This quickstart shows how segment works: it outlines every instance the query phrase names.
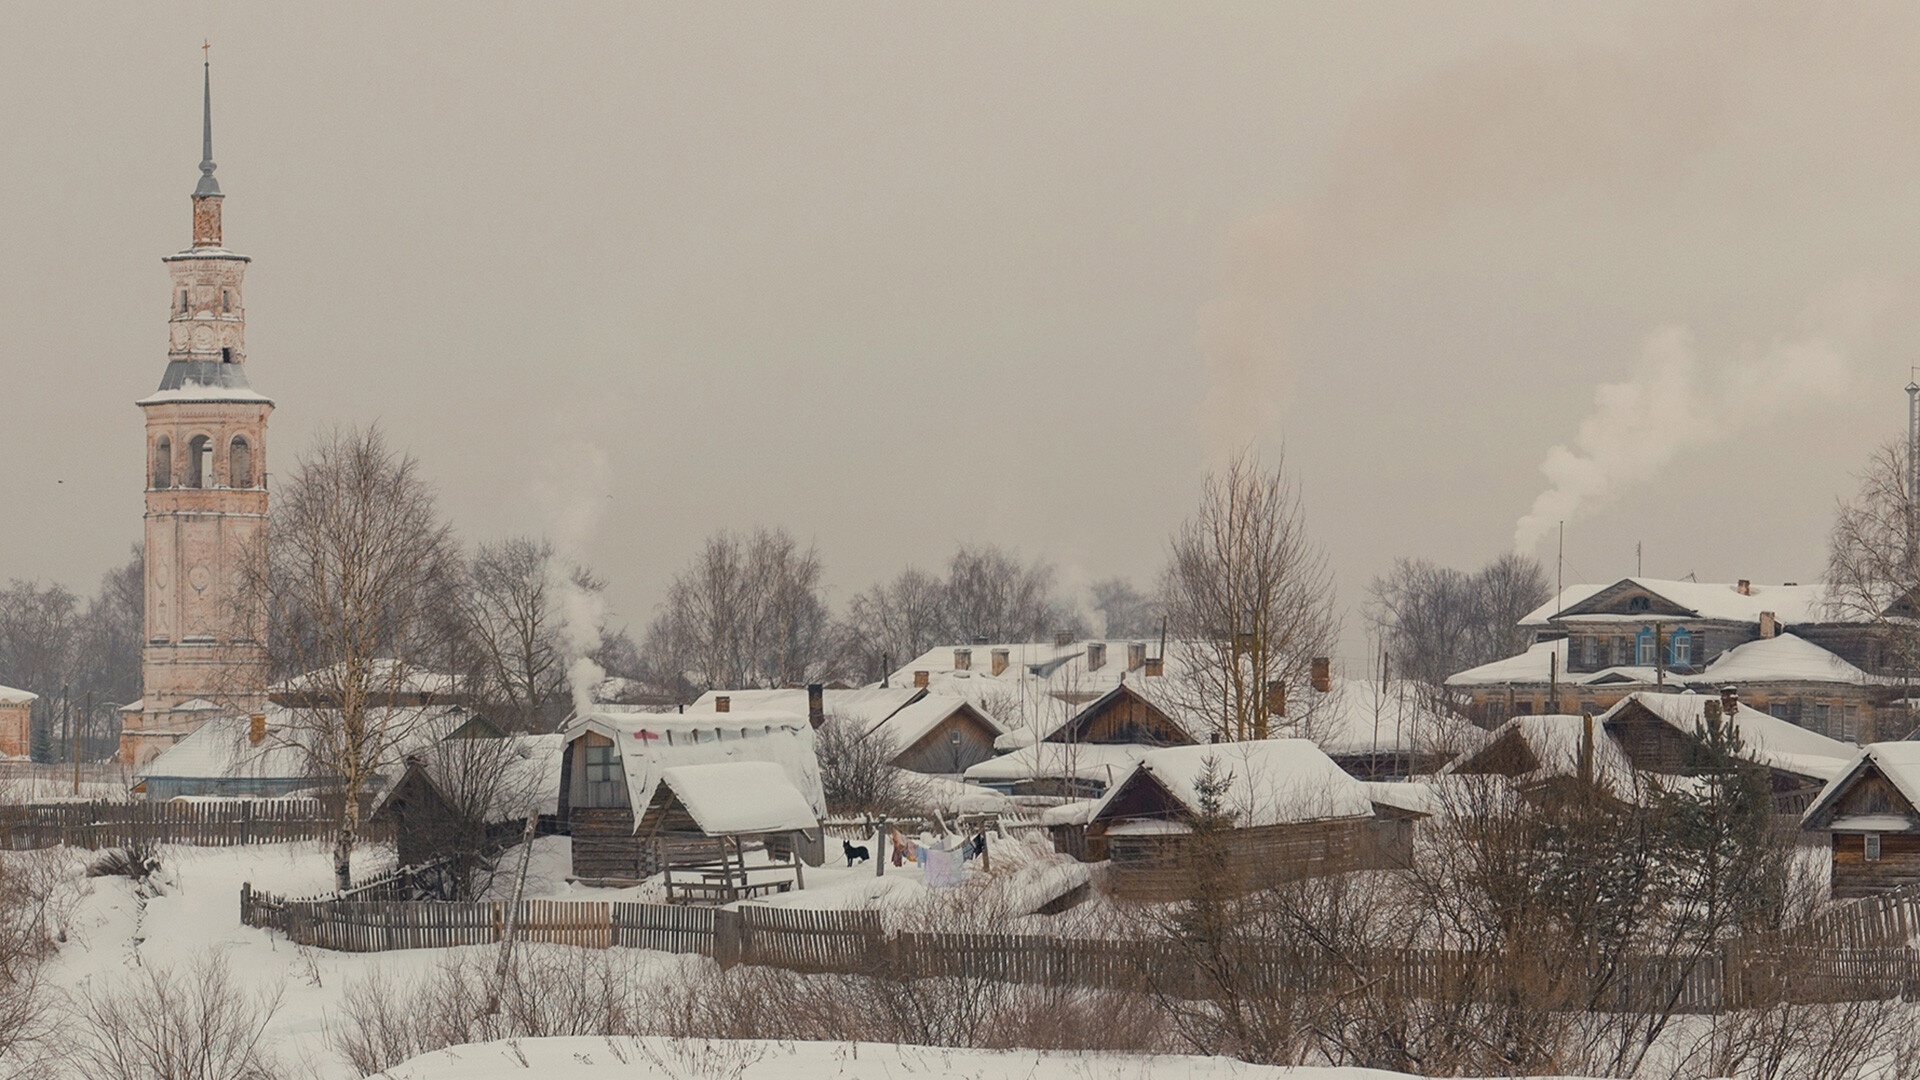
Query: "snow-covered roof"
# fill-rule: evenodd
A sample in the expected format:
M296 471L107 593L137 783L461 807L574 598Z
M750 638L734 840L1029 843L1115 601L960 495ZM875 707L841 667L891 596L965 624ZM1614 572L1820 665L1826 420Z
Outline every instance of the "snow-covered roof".
M1373 805L1366 788L1307 739L1270 739L1265 740L1186 746L1149 750L1134 767L1134 772L1145 770L1192 814L1202 813L1197 784L1211 764L1215 776L1227 781L1220 797L1220 811L1231 815L1237 828L1373 816ZM1127 783L1124 778L1109 788L1093 819L1107 819L1115 798Z
M814 829L819 823L819 817L779 764L769 761L745 760L670 767L661 773L661 779L707 835L712 836Z
M241 402L272 404L272 399L248 387L217 386L194 382L187 382L177 388L157 390L134 403L141 406L170 403Z
M1711 583L1638 577L1632 577L1605 584L1570 586L1559 597L1536 609L1521 620L1521 626L1543 626L1567 622L1598 622L1644 620L1645 614L1578 613L1576 609L1601 593L1627 583L1664 598L1702 620L1757 623L1762 612L1771 612L1785 624L1829 622L1835 618L1828 612L1829 590L1824 584L1766 585L1753 583L1744 594L1736 583Z
M1516 715L1492 731L1487 743L1489 748L1505 739L1513 738L1524 744L1538 764L1535 770L1513 778L1524 783L1579 775L1586 730L1586 717L1566 714ZM1616 741L1606 736L1603 720L1595 718L1593 724L1592 777L1596 785L1621 797L1631 796L1637 786L1631 763Z
M456 676L401 663L393 658L377 658L368 662L368 687L376 693L421 694L450 694L458 690L459 680ZM293 676L269 689L271 694L318 692L327 693L336 689L338 677L332 674L340 665Z
M1887 779L1912 806L1920 809L1920 741L1901 740L1872 743L1864 747L1831 778L1802 816L1803 825L1815 820L1829 811L1831 805L1853 782L1862 772L1871 767ZM1840 828L1838 820L1831 827Z
M1386 806L1408 812L1432 816L1441 810L1441 801L1432 784L1427 782L1397 782L1361 781L1369 798L1377 806Z
M980 717L998 734L1003 732L1001 724L990 715L978 709L965 696L949 692L927 693L873 724L866 733L868 737L876 736L886 739L898 750L907 750L957 711L965 709Z
M1746 753L1761 764L1805 776L1829 778L1842 772L1857 752L1855 747L1741 704L1728 718L1741 737ZM1690 692L1675 694L1637 692L1622 699L1601 718L1607 722L1637 703L1682 733L1693 734L1704 719L1707 703L1718 698Z
M576 719L564 733L569 743L589 730L612 740L619 751L631 804L637 811L649 805L665 770L684 765L747 761L771 762L780 766L790 785L803 796L816 817L824 816L826 809L811 725L802 711L741 709L723 713L642 713L599 710Z
M1875 681L1873 677L1829 650L1789 632L1772 637L1746 642L1726 651L1714 660L1699 676L1687 679L1692 684L1736 684L1777 681L1828 682L1866 684Z
M1536 643L1520 654L1480 665L1452 675L1446 679L1446 686L1464 688L1494 685L1546 683L1552 677L1556 657L1558 671L1563 680L1566 676L1567 642L1564 638Z
M37 699L38 695L31 692L6 686L0 684L0 705L15 705L29 703Z
M983 783L1002 783L1039 778L1067 778L1112 783L1124 776L1139 760L1154 748L1136 744L1044 743L1030 745L976 764L965 771L966 780Z
M1452 688L1470 690L1476 687L1514 685L1546 685L1557 677L1559 684L1569 687L1635 685L1654 686L1659 678L1659 671L1653 666L1620 665L1585 673L1568 673L1568 642L1565 637L1536 643L1520 654L1491 662L1448 676L1445 685ZM1669 671L1665 678L1678 684L1680 678Z
M208 717L194 730L135 772L135 778L221 779L225 778L280 779L310 777L312 764L300 741L319 717L315 710L293 710L270 703L267 709L264 738L258 743L250 741L251 718L229 715ZM471 712L455 704L368 710L370 724L386 723L394 741L385 767L397 774L400 762L410 753L441 738L471 718Z
M1301 701L1290 702L1290 713L1300 714L1297 735L1310 739L1333 757L1373 753L1459 753L1479 747L1486 735L1482 730L1441 709L1421 686L1404 680L1392 680L1384 687L1374 680L1336 679L1327 693L1308 692Z
M1169 642L1163 658L1159 640L1127 639L1089 639L1058 645L1046 641L948 646L932 648L888 675L890 686L913 687L916 673L926 672L929 690L960 694L1010 727L1057 727L1082 704L1108 692L1124 680L1131 686L1146 687L1171 681L1186 667L1192 647L1182 642ZM1138 645L1146 657L1162 659L1162 676L1148 676L1144 664L1129 671L1130 651ZM992 673L993 654L1000 649L1007 653L1007 665L999 675ZM956 650L967 653L967 668L958 667Z
M871 727L919 696L923 691L910 687L895 686L890 688L840 689L823 689L823 710L826 715L846 717L863 729ZM804 688L781 688L777 689L709 690L686 708L688 713L715 713L717 698L728 697L730 713L744 710L784 712L802 717L808 716L808 691Z

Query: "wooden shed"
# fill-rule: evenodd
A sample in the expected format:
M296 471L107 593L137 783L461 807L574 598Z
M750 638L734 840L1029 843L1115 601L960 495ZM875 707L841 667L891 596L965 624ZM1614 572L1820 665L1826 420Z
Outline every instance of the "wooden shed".
M1695 734L1710 710L1717 710L1728 719L1741 738L1746 756L1767 767L1777 808L1797 814L1804 811L1826 783L1841 772L1856 753L1855 747L1742 704L1732 691L1723 695L1636 693L1622 700L1600 718L1610 739L1617 743L1635 769L1660 775L1685 776L1697 773Z
M1115 745L1126 744L1162 747L1196 744L1197 740L1175 717L1172 707L1154 701L1134 683L1122 682L1080 708L1044 737L1047 742Z
M1920 884L1920 742L1901 741L1868 744L1841 774L1824 788L1802 818L1802 828L1830 834L1832 889L1833 899L1851 899Z
M520 841L529 815L535 817L539 834L561 832L557 809L559 777L564 747L562 735L484 737L464 726L454 734L409 756L403 774L372 806L370 820L392 823L400 865L413 867L451 856L484 854Z
M1214 874L1234 888L1253 888L1264 884L1386 864L1373 828L1376 813L1367 789L1307 739L1271 739L1169 748L1150 752L1092 810L1086 835L1087 857L1109 859L1108 886L1117 897L1150 901L1173 899L1188 894L1198 874ZM1214 819L1209 821L1202 783L1209 777L1220 787Z
M644 812L652 806L665 771L678 766L753 761L777 764L792 787L802 795L817 820L826 813L812 731L804 712L739 710L723 713L685 714L598 712L579 719L566 733L566 752L560 780L559 809L572 835L572 877L591 883L634 884L663 871L667 857L665 833L643 831ZM786 841L814 866L824 860L824 838L817 828Z

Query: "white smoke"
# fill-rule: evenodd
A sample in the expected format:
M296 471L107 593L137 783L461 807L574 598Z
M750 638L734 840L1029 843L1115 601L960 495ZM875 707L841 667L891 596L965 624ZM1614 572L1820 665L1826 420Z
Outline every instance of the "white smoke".
M1778 342L1742 357L1709 363L1701 359L1687 330L1672 325L1655 331L1646 342L1630 379L1597 387L1593 412L1583 420L1571 445L1553 446L1540 467L1550 483L1515 527L1514 550L1530 555L1560 522L1597 511L1627 488L1657 479L1682 451L1762 431L1773 419L1812 400L1839 397L1846 389L1849 368L1842 355L1822 338Z
M576 715L591 711L597 690L606 673L590 656L601 646L607 611L603 593L582 584L587 547L597 532L609 497L610 471L607 455L598 446L577 442L567 446L549 463L547 471L553 482L541 488L553 530L554 557L548 564L549 587L558 598L564 622L563 640L569 684Z

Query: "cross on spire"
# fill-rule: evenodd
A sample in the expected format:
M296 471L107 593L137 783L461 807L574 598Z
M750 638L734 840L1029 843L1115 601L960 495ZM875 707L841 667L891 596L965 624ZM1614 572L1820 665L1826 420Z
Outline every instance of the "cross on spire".
M211 139L210 51L210 40L203 44L203 152L200 168L202 176L194 192L194 197L218 196L222 194L214 174L216 165L212 158Z

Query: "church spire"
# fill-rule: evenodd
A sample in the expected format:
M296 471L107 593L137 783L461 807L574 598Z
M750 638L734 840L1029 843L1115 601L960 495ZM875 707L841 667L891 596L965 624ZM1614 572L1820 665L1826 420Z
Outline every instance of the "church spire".
M211 149L211 118L210 61L203 61L203 157L200 167L202 175L193 194L193 248L222 247L221 206L223 195L213 174L216 168Z
M210 60L203 62L203 158L200 164L201 178L194 193L195 197L218 196L222 194L214 174L216 165L212 158L210 74Z

